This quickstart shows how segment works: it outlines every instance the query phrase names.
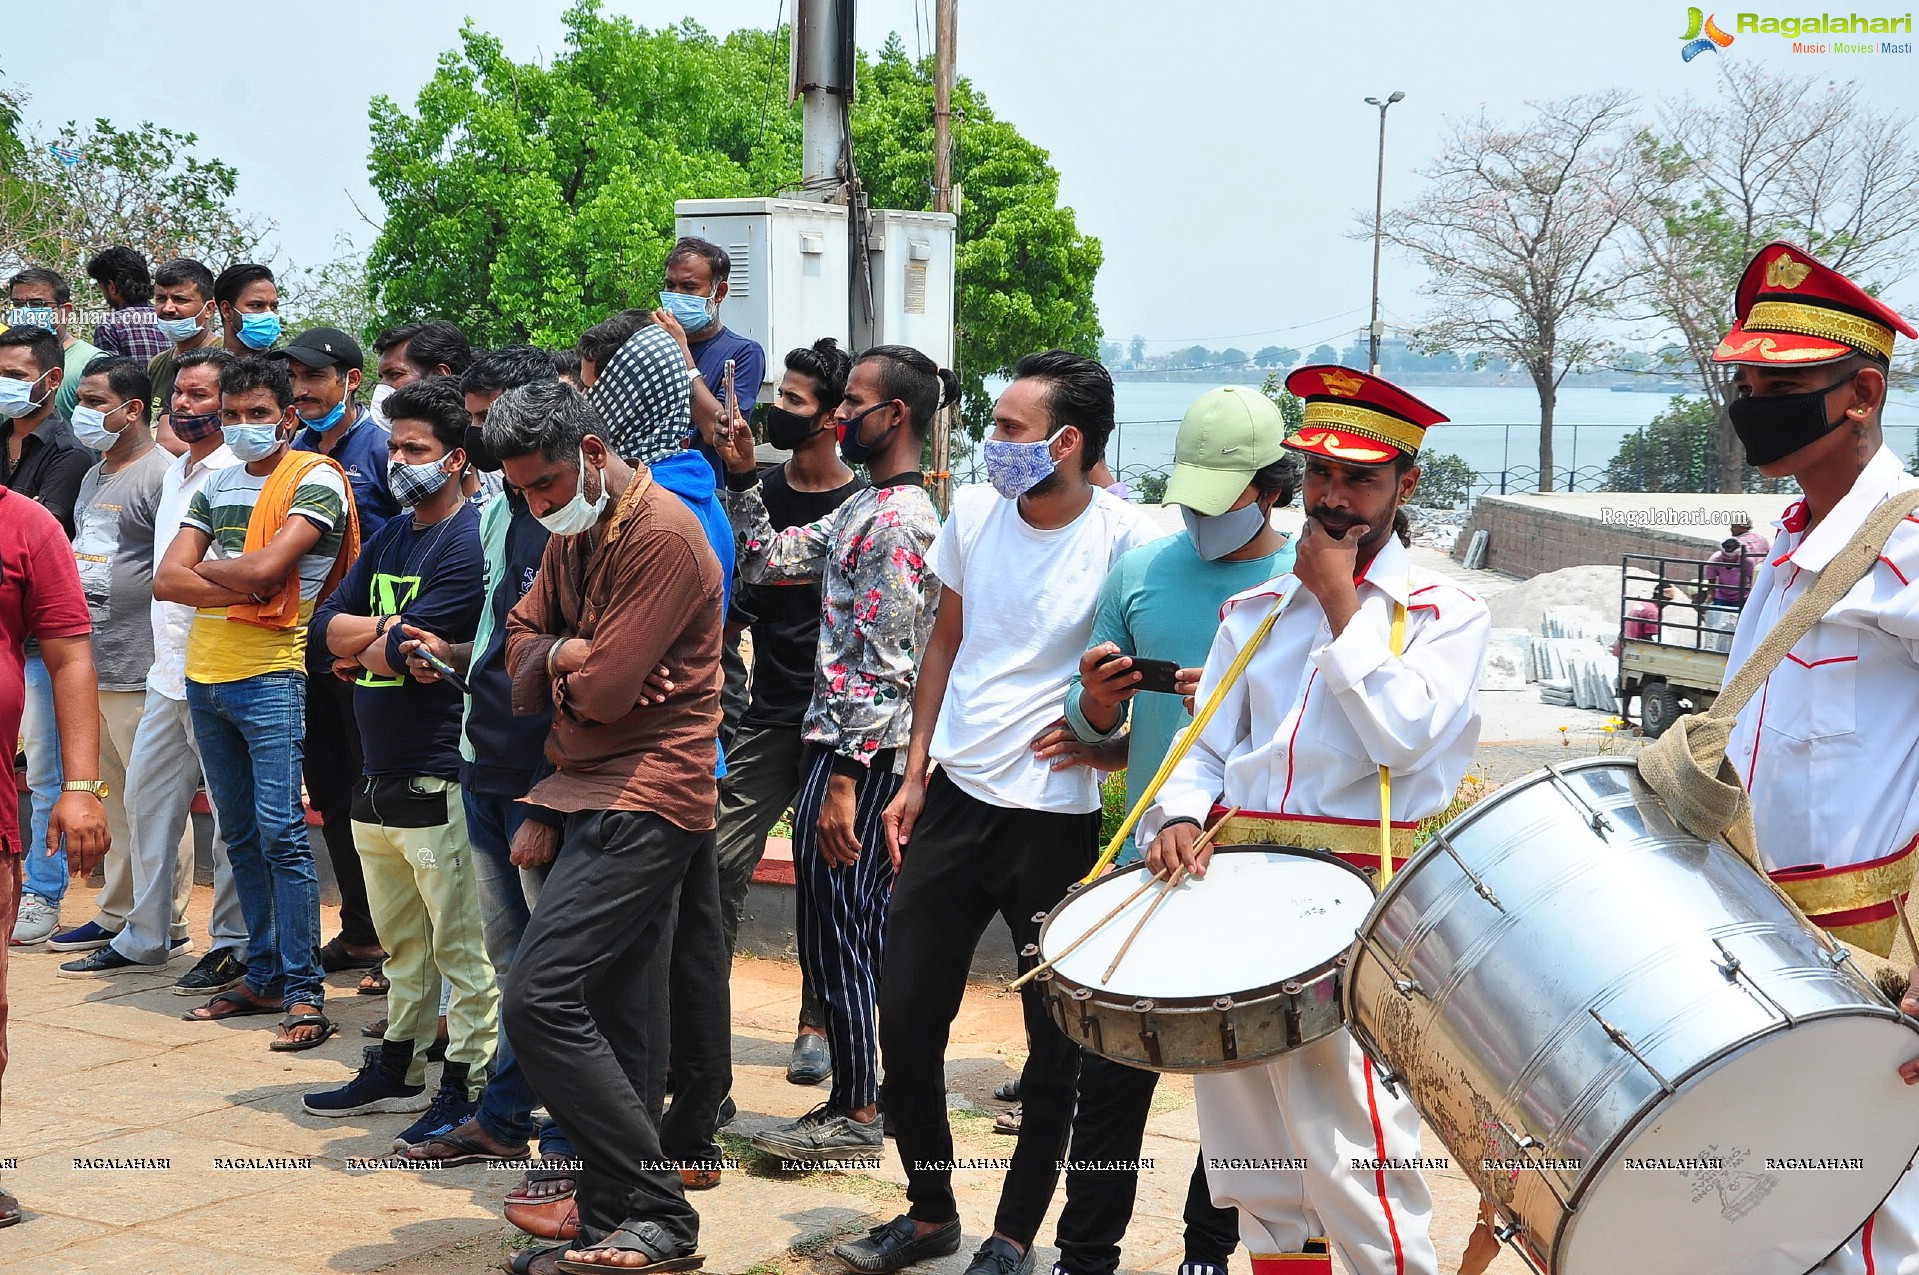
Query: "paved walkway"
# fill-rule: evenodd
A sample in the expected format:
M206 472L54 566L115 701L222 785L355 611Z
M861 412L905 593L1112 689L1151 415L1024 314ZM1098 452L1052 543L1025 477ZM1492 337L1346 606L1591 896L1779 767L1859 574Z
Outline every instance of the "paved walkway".
M109 981L59 980L56 953L14 953L10 983L14 1006L0 1154L17 1162L3 1177L29 1213L23 1225L0 1233L0 1272L59 1270L64 1275L283 1275L380 1271L403 1275L446 1275L493 1270L514 1241L497 1208L514 1175L472 1166L434 1173L348 1170L349 1157L381 1157L408 1116L315 1119L298 1108L301 1093L341 1082L359 1062L361 1026L385 1013L383 1000L355 996L343 975L331 980L329 1007L343 1033L317 1051L287 1055L268 1052L271 1018L198 1025L178 1018L194 1002L169 993L165 977L138 974ZM756 1158L699 1198L708 1271L721 1275L804 1275L838 1269L823 1253L832 1240L904 1211L903 1178L890 1147L884 1168L871 1173L781 1174ZM743 1113L729 1132L728 1153L754 1157L743 1139L759 1126L799 1114L825 1095L783 1082L799 977L789 963L741 959L733 976L736 1092ZM991 1132L992 1088L1015 1075L1023 1047L1017 997L975 986L955 1027L947 1071L961 1155L1005 1156L1013 1143ZM1174 1271L1180 1258L1180 1211L1197 1142L1190 1081L1173 1076L1164 1082L1145 1150L1155 1167L1144 1176L1124 1264L1126 1271ZM1474 1220L1474 1194L1460 1173L1434 1174L1441 1265L1450 1272ZM925 1268L933 1275L959 1275L973 1246L989 1231L1000 1175L982 1170L957 1175L968 1240L962 1254ZM196 890L195 930L203 926L209 891ZM68 917L81 916L88 892L75 891ZM1507 1254L1493 1270L1514 1275L1522 1268Z

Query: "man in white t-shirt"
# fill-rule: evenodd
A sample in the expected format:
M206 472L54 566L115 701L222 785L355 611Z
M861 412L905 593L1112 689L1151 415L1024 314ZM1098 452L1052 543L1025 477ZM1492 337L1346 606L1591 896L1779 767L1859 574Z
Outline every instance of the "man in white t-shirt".
M885 1072L882 1099L908 1175L909 1212L834 1252L861 1275L891 1271L959 1249L960 1227L948 1169L953 1147L945 1106L944 1053L976 945L996 911L1008 924L1016 951L1037 939L1035 915L1054 907L1097 856L1101 805L1098 775L1087 767L1053 768L1034 747L1056 725L1067 686L1088 643L1100 590L1114 560L1159 535L1143 512L1088 482L1114 427L1112 379L1097 362L1061 350L1024 357L997 405L984 452L992 487L961 488L928 562L944 585L938 618L921 664L905 778L883 819L897 867L880 988L879 1033ZM1016 1275L1032 1266L1031 1244L1055 1188L1071 1122L1079 1049L1050 1023L1035 985L1023 992L1029 1054L1021 1077L1022 1125L993 1230L968 1266L969 1275Z

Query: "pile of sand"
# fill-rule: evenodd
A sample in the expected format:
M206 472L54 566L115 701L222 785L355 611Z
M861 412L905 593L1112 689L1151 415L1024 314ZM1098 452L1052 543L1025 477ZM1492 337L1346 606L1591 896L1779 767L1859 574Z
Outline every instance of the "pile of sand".
M1620 566L1580 565L1538 575L1493 595L1488 601L1493 627L1522 629L1531 634L1538 634L1547 608L1578 607L1592 611L1598 622L1610 628L1617 625L1620 605L1621 571Z

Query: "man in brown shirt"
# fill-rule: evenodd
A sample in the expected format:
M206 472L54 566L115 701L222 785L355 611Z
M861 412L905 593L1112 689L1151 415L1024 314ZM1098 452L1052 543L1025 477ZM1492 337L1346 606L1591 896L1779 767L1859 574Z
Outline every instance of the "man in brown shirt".
M699 1219L660 1146L673 1132L654 1127L648 1099L649 1052L659 1061L649 1025L648 966L670 946L673 903L701 855L712 856L723 578L702 528L678 497L656 484L647 466L622 460L603 441L605 427L584 394L558 381L507 390L488 411L484 440L551 536L537 579L508 617L506 657L517 711L555 706L545 757L553 768L527 795L534 814L515 836L512 857L519 867L553 864L519 947L502 1008L507 1034L528 1077L585 1162L576 1184L580 1234L572 1246L527 1255L521 1266L534 1273L555 1269L561 1254L580 1262L677 1271L695 1255ZM662 699L646 690L645 675L664 664L676 672Z

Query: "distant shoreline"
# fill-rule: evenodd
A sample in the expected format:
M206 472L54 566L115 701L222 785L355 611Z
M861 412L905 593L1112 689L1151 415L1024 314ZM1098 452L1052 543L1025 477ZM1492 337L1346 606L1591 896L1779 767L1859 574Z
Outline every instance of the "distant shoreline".
M1239 369L1219 368L1170 371L1147 369L1109 370L1116 383L1263 384L1272 369ZM1696 387L1672 381L1662 375L1607 372L1566 375L1559 388L1611 388L1666 395L1700 393ZM1469 387L1534 389L1531 380L1522 373L1467 372L1425 373L1404 382L1408 388L1433 387Z

